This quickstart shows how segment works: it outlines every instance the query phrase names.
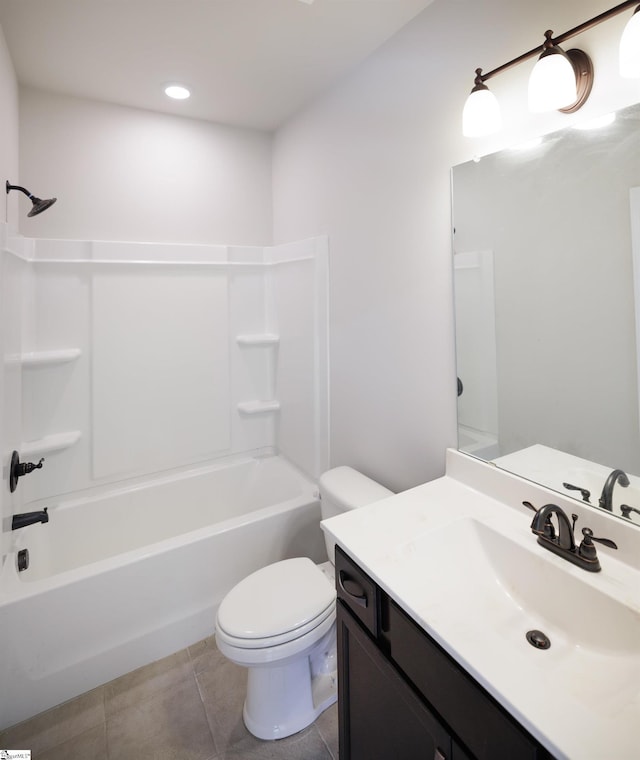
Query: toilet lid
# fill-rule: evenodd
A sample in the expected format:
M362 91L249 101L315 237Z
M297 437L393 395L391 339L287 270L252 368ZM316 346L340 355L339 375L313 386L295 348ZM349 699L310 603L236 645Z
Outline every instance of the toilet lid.
M319 568L309 558L295 558L278 562L254 572L234 587L224 599L218 610L217 623L224 632L239 639L262 639L277 636L303 627L316 618L325 618L324 613L334 605L336 596L333 586Z

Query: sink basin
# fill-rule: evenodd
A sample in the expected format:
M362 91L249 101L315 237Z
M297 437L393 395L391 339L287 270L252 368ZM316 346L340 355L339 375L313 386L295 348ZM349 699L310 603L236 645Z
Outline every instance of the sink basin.
M597 707L597 720L633 720L633 706L638 698L637 685L640 674L640 608L637 597L623 601L600 590L600 574L587 573L538 545L534 535L518 535L516 540L469 516L450 523L447 527L429 531L392 551L389 580L402 589L412 615L490 690L498 683L517 694L525 683L532 698L544 700L539 706L543 712L546 695L553 693L554 699L578 705L589 714ZM548 649L535 648L527 639L528 631L541 631L551 643ZM606 574L605 550L599 550ZM522 712L520 719L526 723L527 714Z
M536 543L535 536L530 535L530 545L514 540L484 523L469 517L452 522L447 528L427 533L401 548L405 558L410 555L415 572L420 572L424 581L424 607L426 615L450 624L457 621L471 630L478 628L477 635L504 638L529 647L524 635L531 629L541 630L550 638L552 647L572 648L597 654L640 655L640 612L601 591L596 584L577 576L578 570L564 560L551 555ZM603 559L607 550L600 550Z

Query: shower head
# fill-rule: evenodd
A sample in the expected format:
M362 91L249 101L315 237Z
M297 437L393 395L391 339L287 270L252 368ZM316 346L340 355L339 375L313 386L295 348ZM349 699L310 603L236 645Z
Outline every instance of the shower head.
M6 190L7 194L12 190L18 190L26 195L31 200L33 205L31 210L27 215L28 217L32 217L44 211L56 202L57 198L45 199L44 200L36 197L23 187L15 185L12 185L6 180Z
M56 202L57 198L44 199L40 199L36 197L31 198L33 204L32 208L27 215L28 217L32 217L44 211Z

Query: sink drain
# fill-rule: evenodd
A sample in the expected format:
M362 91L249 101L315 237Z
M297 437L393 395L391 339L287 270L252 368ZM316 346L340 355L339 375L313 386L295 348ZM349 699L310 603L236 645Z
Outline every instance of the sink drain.
M548 649L551 645L550 639L543 632L539 630L533 630L527 631L526 636L527 641L534 647L538 649Z

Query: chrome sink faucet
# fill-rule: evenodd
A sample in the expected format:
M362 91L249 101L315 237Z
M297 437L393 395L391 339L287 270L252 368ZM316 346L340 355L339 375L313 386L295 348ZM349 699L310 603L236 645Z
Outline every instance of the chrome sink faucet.
M630 484L628 477L624 471L620 469L614 469L608 476L603 488L599 501L599 506L611 512L613 511L613 494L614 486L618 483L623 487L627 488Z
M596 573L602 569L593 542L598 542L610 548L617 549L617 545L612 540L604 538L596 538L590 528L586 527L582 529L583 539L578 547L575 542L574 529L578 516L572 513L572 521L560 506L553 504L547 504L537 510L529 501L523 501L523 505L536 512L531 524L531 531L538 536L538 541L540 545L583 569ZM555 514L558 525L557 533L551 517Z

